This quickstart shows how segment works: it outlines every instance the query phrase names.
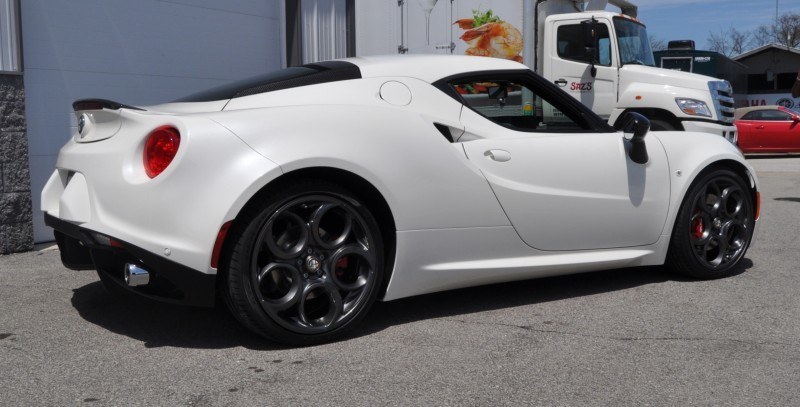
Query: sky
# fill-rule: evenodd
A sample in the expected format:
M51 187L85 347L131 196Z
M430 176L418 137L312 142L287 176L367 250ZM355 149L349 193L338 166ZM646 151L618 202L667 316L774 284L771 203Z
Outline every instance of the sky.
M672 40L689 39L694 40L697 49L707 49L707 41L710 32L719 33L733 27L740 31L750 31L763 24L770 24L775 20L776 0L630 0L638 6L638 19L646 25L648 34L666 41ZM791 12L800 13L800 0L778 0L778 13L783 14Z

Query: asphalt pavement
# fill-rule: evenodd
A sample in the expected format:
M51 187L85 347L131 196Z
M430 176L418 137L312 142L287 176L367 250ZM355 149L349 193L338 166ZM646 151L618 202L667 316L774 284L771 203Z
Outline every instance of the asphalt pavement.
M800 406L800 271L800 238L800 157L751 158L762 183L762 222L756 245L748 251L740 274L722 280L696 281L671 274L662 267L623 269L458 290L378 304L354 335L339 342L307 348L278 347L244 330L224 310L187 308L146 301L114 298L104 290L93 271L70 271L61 265L57 249L46 246L35 252L0 256L0 405L433 405L653 405Z

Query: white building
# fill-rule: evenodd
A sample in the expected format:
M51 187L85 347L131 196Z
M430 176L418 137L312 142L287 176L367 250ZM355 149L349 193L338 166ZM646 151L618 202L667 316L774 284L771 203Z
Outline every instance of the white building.
M33 243L53 240L52 231L45 226L39 209L40 191L53 170L58 151L78 126L70 104L80 98L104 98L131 105L145 105L165 102L217 85L292 65L319 60L354 55L355 0L150 0L124 1L91 0L0 0L0 152L0 254L30 249Z

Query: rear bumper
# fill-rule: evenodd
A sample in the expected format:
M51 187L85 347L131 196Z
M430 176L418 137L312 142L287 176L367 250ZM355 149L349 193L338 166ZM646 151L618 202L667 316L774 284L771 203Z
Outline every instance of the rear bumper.
M162 256L133 245L92 231L45 213L45 224L53 228L61 255L62 262L66 267L77 270L95 269L126 290L156 300L185 305L200 306L213 306L215 301L216 283L216 275L207 274L166 259ZM128 286L124 281L124 268L129 262L150 271L150 282L146 285L135 287ZM110 245L97 236L109 237L114 240L114 246Z

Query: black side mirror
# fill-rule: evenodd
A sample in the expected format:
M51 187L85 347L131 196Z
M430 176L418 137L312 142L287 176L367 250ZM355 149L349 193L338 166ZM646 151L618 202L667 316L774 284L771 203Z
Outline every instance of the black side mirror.
M504 84L499 84L499 86L492 86L488 87L488 95L489 99L506 99L508 94L507 86L503 85Z
M492 86L488 87L488 95L489 99L493 99L498 100L501 107L505 106L508 93L508 89L507 84L499 83L498 86Z
M630 141L631 145L629 156L634 163L641 164L646 164L649 159L644 139L650 128L650 121L644 116L635 112L628 112L618 123L615 127L616 130L621 130L625 133L625 138Z
M583 33L584 56L588 62L589 60L591 67L591 77L596 77L597 70L595 64L598 62L597 57L597 40L598 42L597 33L598 21L592 17L592 19L581 22Z

